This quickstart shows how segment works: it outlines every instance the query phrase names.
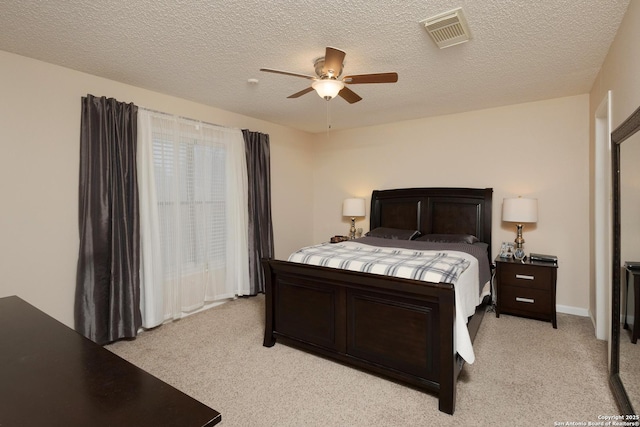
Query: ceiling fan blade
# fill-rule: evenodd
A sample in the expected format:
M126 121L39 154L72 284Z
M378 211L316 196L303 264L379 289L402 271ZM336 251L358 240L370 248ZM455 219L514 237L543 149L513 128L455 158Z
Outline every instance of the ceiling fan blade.
M260 71L273 73L287 75L296 77L300 77L313 80L317 78L313 76L302 74L285 71L278 70L265 68L261 68Z
M286 98L297 98L301 96L314 90L312 87L309 87L305 89L291 95Z
M394 72L390 73L386 73L366 74L346 76L343 79L344 82L348 84L355 84L378 83L394 83L398 81L398 74Z
M324 64L322 71L323 75L328 75L334 77L338 77L341 73L343 68L343 64L346 53L344 51L331 47L326 47L326 51L325 55Z
M345 86L338 94L340 96L344 99L351 104L352 104L361 100L362 100L362 98L354 92Z

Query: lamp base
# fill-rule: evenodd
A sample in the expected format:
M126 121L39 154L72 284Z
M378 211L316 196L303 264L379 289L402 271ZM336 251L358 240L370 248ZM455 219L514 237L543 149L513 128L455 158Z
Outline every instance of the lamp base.
M351 220L351 224L349 236L349 239L353 240L354 239L355 239L356 234L355 221L355 217L352 217Z
M523 243L524 245L525 241L522 236L523 224L518 224L516 225L517 229L517 236L515 240L516 246L516 248L514 254L514 258L521 261L525 259L526 255L523 248Z

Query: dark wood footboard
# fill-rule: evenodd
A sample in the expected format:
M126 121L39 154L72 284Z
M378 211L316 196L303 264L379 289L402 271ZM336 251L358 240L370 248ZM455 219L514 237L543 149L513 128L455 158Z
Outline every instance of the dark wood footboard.
M440 411L453 414L455 407L456 381L461 365L454 352L453 322L455 317L454 288L451 284L431 284L404 279L273 260L263 260L266 283L266 321L264 346L273 346L277 339L296 347L403 382L438 395Z

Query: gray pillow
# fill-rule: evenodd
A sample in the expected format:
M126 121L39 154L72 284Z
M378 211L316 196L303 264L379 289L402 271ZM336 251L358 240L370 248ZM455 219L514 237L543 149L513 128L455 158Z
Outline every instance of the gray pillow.
M412 240L419 236L420 232L416 230L408 230L392 228L384 227L379 227L366 233L366 236L372 237L401 240Z
M472 235L462 234L427 234L416 238L417 241L437 242L446 243L464 243L473 244L479 242L478 238Z

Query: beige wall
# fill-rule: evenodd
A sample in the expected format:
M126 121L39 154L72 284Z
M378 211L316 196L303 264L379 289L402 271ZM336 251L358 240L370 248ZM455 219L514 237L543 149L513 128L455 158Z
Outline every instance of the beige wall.
M576 96L404 122L319 135L314 143L314 242L326 241L331 235L348 233L349 222L341 217L341 202L346 197L366 197L369 204L371 190L404 187L456 186L461 187L493 187L493 256L497 255L500 242L515 239L515 226L501 222L502 198L520 195L539 198L539 222L533 226L524 226L525 251L555 254L559 257L557 303L561 311L586 315L589 304L588 284L589 240L589 115L589 99L587 95ZM367 218L359 221L357 226L368 230L368 211Z
M640 2L631 1L617 34L590 93L592 116L599 103L604 97L608 89L613 91L613 124L614 128L618 125L640 106L640 50L638 46L640 39Z
M594 191L595 185L594 177L595 173L595 118L596 110L601 102L606 96L608 91L612 91L611 114L611 122L614 129L640 106L640 51L637 46L640 39L640 1L631 1L620 27L590 93L590 161L591 179L590 192L591 230L595 229L593 216L595 199ZM590 310L595 313L595 280L592 272L590 283ZM591 251L592 271L595 267L595 249L592 245Z
M274 230L276 237L276 256L284 256L313 239L308 224L314 220L311 214L312 195L309 189L312 185L310 135L262 121L104 79L0 51L0 199L0 296L18 295L69 326L73 324L73 305L78 244L77 214L79 151L80 98L88 93L98 96L107 96L149 108L231 127L246 128L270 134L271 144L272 189ZM290 203L293 194L297 203Z

